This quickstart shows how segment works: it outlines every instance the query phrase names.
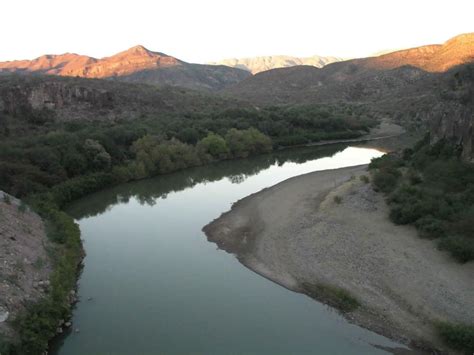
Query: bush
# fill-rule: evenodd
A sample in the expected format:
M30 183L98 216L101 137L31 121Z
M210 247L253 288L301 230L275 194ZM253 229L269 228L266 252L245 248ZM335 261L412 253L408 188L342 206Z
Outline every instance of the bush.
M452 348L463 352L466 354L474 354L474 325L458 324L453 324L444 322L438 324L437 327L439 333L443 340Z
M446 236L445 235L445 224L444 222L429 215L421 218L417 220L415 224L422 238L434 239Z
M466 262L474 259L474 191L474 166L457 158L457 147L445 141L440 141L433 145L429 145L429 139L425 138L421 143L417 144L413 150L403 152L405 161L402 165L395 156L387 155L372 161L371 168L375 169L373 183L375 188L389 194L388 199L390 207L390 219L397 224L415 224L421 237L433 239L441 238L438 245L440 249L449 251L454 258L461 262ZM402 176L400 167L404 165L405 174ZM449 230L451 235L445 236Z
M369 177L366 175L362 175L361 174L360 179L363 183L368 184L370 181Z
M334 195L334 201L335 203L340 204L342 203L342 197L336 195L335 197Z
M374 173L373 183L377 191L380 191L388 193L394 190L398 183L400 175L397 170L393 169L385 168Z
M354 297L346 290L332 285L317 283L319 284L303 283L303 287L306 293L311 297L317 300L327 304L345 313L355 311L360 305L359 301Z
M9 204L10 206L11 202L11 199L9 195L5 193L4 192L3 199L4 203Z
M474 260L474 239L462 236L449 236L441 239L438 245L439 249L449 251L454 258L463 263Z
M211 133L197 143L196 148L201 159L208 160L216 160L223 159L227 158L229 153L229 149L225 140L219 135Z
M378 158L373 158L370 163L369 165L369 169L395 169L399 167L403 166L403 162L394 155L392 154L386 154Z
M21 201L20 206L19 204L18 210L19 212L24 213L26 212L28 208L24 201Z

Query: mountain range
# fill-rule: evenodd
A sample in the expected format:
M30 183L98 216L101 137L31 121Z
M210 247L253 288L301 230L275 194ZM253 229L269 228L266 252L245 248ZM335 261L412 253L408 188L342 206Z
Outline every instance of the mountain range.
M457 65L474 61L474 32L452 38L443 44L430 45L392 52L379 56L342 61L342 58L316 56L304 58L285 56L275 56L225 60L212 65L192 64L163 53L151 51L140 45L136 46L112 56L98 59L89 56L70 53L58 55L44 55L35 59L0 62L0 73L45 74L62 76L105 79L163 86L167 85L211 91L219 91L248 100L262 103L281 102L297 99L301 96L314 99L319 97L344 98L347 87L342 90L337 86L341 84L370 86L375 77L379 80L390 80L379 78L382 71L396 81L401 80L388 72L407 66L413 67L412 76L418 70L425 72L443 72Z
M290 67L302 65L307 65L319 68L331 63L344 60L342 58L329 56L324 56L298 57L282 55L277 55L275 56L263 56L248 58L237 58L225 59L221 61L209 63L215 65L223 65L246 70L254 74L272 69Z
M23 60L4 62L0 62L0 72L5 73L15 72L20 73L31 73L90 78L97 78L112 79L130 82L138 82L152 84L178 86L195 89L218 90L238 82L251 75L247 71L220 65L204 65L188 63L163 53L151 51L140 45L109 57L99 59L83 55L69 53L58 55L45 55L33 60Z

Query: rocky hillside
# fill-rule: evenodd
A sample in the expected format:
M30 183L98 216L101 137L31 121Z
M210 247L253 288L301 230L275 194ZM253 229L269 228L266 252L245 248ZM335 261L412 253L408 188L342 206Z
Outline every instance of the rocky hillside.
M212 66L187 63L176 58L162 53L151 51L142 46L136 46L112 56L99 59L87 56L69 53L60 55L45 55L33 60L27 60L0 62L0 72L33 73L90 78L103 78L162 85L180 86L190 88L212 90L222 89L230 85L237 83L250 75L247 71L223 66Z
M235 58L227 59L217 62L209 63L215 65L223 65L246 70L254 74L265 71L278 68L283 68L304 65L313 66L319 68L323 67L328 64L342 60L342 58L327 56L323 56L299 57L280 55L274 56L264 56L248 58Z
M225 93L252 101L259 104L277 103L349 100L353 101L370 99L377 100L388 93L401 92L410 87L431 77L436 73L444 72L456 66L474 61L474 33L457 36L441 45L431 45L389 53L381 56L344 61L330 64L321 69L309 66L299 66L288 68L276 69L260 73L224 90Z
M240 107L242 104L233 99L225 99L197 91L169 86L159 87L143 84L135 84L116 81L60 77L44 75L13 75L0 75L0 127L3 119L17 117L36 124L43 124L52 120L59 121L91 120L102 121L108 121L121 119L128 120L159 115L210 110L231 107Z
M51 261L47 249L51 247L50 243L46 236L45 227L40 217L31 211L20 201L0 191L0 262L2 266L0 270L0 351L2 351L1 345L1 338L11 340L17 336L13 323L17 315L21 313L29 302L34 302L43 297L48 290L50 285L49 277L51 272Z
M439 98L434 106L426 110L425 114L429 117L431 142L435 142L441 139L448 139L453 141L461 147L463 159L474 163L474 64L461 68L445 78L445 85L441 86Z

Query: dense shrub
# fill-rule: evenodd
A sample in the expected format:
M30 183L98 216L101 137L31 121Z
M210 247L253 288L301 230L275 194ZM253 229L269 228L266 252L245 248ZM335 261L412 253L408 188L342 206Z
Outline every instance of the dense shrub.
M450 252L453 257L459 261L464 263L469 261L474 260L474 238L471 236L470 238L465 236L448 236L441 239L438 245L441 250L445 250Z
M385 168L380 170L374 174L373 182L375 187L379 190L383 192L390 192L394 190L398 183L400 177L400 173L396 169L392 168Z
M431 239L439 238L444 237L446 233L445 224L442 220L437 219L430 215L426 215L418 219L415 224L419 232L421 237Z
M441 141L430 147L428 143L426 138L409 151L405 151L401 159L394 155L389 155L373 160L370 166L373 171L373 183L375 188L387 193L390 206L390 219L398 224L414 224L417 228L421 237L433 239L439 238L438 246L442 250L446 250L456 259L461 262L466 262L474 259L474 192L474 166L460 160L457 156L458 152L455 146L446 141Z
M437 327L439 332L441 336L448 345L454 349L464 352L466 354L474 354L474 325L458 324L444 323L440 323Z

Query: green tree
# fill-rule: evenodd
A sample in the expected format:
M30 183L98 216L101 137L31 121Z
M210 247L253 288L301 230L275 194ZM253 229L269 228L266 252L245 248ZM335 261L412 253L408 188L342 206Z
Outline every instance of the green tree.
M229 149L226 142L223 137L217 134L213 133L209 133L206 137L199 141L196 147L200 158L205 161L218 160L227 158L229 153Z
M88 159L90 166L94 169L99 170L103 170L109 168L111 164L111 157L109 153L105 149L98 141L90 139L86 139L84 145L84 150Z

